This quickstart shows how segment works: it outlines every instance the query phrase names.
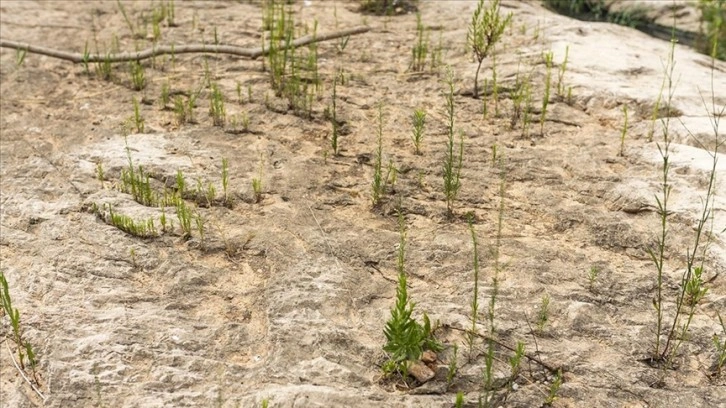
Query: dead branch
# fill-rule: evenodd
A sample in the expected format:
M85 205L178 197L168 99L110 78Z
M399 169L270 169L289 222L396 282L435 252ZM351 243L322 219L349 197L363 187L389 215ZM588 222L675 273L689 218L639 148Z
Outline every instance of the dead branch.
M162 45L135 52L128 52L113 54L87 54L73 53L10 40L0 39L0 47L9 48L36 54L44 55L76 63L91 63L106 62L113 63L131 61L138 61L152 58L160 55L194 53L205 53L228 54L255 59L268 53L269 49L263 47L251 48L244 48L232 45L210 44ZM371 28L364 26L360 26L349 29L316 35L309 35L295 40L290 44L289 48L295 48L314 43L331 40L367 32ZM283 50L287 48L284 44L278 49Z

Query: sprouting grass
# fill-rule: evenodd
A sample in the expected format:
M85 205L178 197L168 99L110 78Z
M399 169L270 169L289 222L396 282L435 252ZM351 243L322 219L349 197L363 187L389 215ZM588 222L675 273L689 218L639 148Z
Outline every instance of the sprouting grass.
M473 279L474 285L471 306L471 314L472 326L470 332L468 333L467 340L469 347L469 355L473 357L473 351L474 339L477 333L477 320L479 312L479 305L478 301L479 289L479 274L480 270L479 265L478 240L476 232L473 225L473 216L470 214L468 222L472 240L473 248Z
M119 229L133 236L144 238L157 237L158 233L156 229L153 217L146 220L136 221L132 218L124 214L115 213L111 205L107 206L109 216L108 214L107 222Z
M330 142L333 153L336 157L339 153L339 146L338 142L339 134L339 124L337 118L337 86L338 78L337 74L334 78L332 90L332 105L329 110L329 118L331 123L332 129L332 133Z
M563 380L562 373L559 369L550 386L548 394L546 397L544 402L545 406L551 406L555 401L558 397L557 395L562 384Z
M229 203L228 187L229 185L229 162L227 158L222 158L222 167L221 176L223 191L223 199L225 204Z
M625 141L627 133L628 125L628 112L627 105L623 105L622 112L623 110L624 120L623 127L621 132L620 141L620 147L619 154L617 154L621 157L624 157Z
M447 141L444 159L443 168L444 193L447 205L447 211L449 216L453 216L453 207L461 186L460 176L463 163L463 154L464 150L463 143L463 132L459 132L460 139L458 151L455 151L455 143L454 139L455 129L455 112L454 89L454 77L450 68L447 73L446 83L447 87L445 96L446 100L447 128Z
M379 204L384 193L385 186L382 171L383 151L382 147L383 129L383 103L381 102L378 107L377 147L374 165L374 172L372 186L372 200L374 208Z
M23 65L25 58L27 54L27 49L20 49L16 50L16 65L19 67Z
M170 85L168 80L162 84L162 85L160 101L161 108L163 109L167 109L167 107L170 101Z
M96 175L97 179L101 182L102 186L106 178L105 176L105 172L103 168L103 164L100 160L96 165Z
M550 298L548 294L544 294L541 299L540 307L538 309L536 326L537 328L537 333L543 333L545 326L549 320L549 314Z
M176 211L183 237L187 239L191 237L193 212L186 204L183 199L179 199L176 203Z
M146 80L144 68L142 64L138 61L131 61L129 64L129 69L131 78L132 88L137 91L143 90L146 86Z
M483 61L489 54L500 40L507 26L511 22L512 16L511 12L504 18L500 13L500 0L495 0L491 1L489 7L484 8L484 0L479 0L468 29L467 42L473 52L478 63L474 81L474 98L478 98L478 76Z
M405 261L407 233L403 215L399 211L399 232L400 238L399 242L397 263L398 275L398 283L396 293L396 304L391 310L391 318L385 323L384 334L387 341L383 348L389 355L389 359L383 368L385 375L400 374L405 382L408 373L409 362L418 360L425 350L441 351L442 346L433 336L429 319L426 313L423 314L423 325L413 318L414 304L410 299L407 290L407 275L405 269Z
M542 105L540 119L540 132L541 136L544 136L544 124L546 119L547 109L549 103L550 95L552 68L553 53L551 51L543 54L546 66L546 71L544 93L542 101Z
M144 133L145 128L144 125L145 121L141 114L140 105L136 97L132 98L133 109L134 111L133 122L136 129L137 133Z
M422 153L421 147L423 139L425 125L426 119L426 111L419 108L415 109L412 118L412 122L413 128L412 139L414 146L414 153L417 155L421 155Z
M19 310L13 307L7 280L3 271L0 271L0 307L4 312L3 314L8 316L12 330L12 334L8 337L16 344L19 363L22 369L26 369L26 363L31 370L34 380L38 383L36 369L39 362L32 346L24 337L21 323Z
M589 290L592 291L594 290L594 287L600 272L599 268L595 266L591 266L587 273L588 285Z
M260 162L257 176L253 177L252 181L253 201L258 204L261 200L263 192L263 168L264 162L261 155L260 158Z
M113 74L112 65L110 61L110 53L106 53L103 61L96 63L95 69L97 76L103 80L107 81L111 81L113 78Z
M219 88L218 84L213 83L211 87L210 104L209 112L213 122L213 126L224 126L226 122L226 113L223 94Z
M564 98L565 94L564 76L566 72L569 54L569 44L565 50L565 54L563 62L561 63L558 71L557 94L560 98Z
M194 216L196 228L199 234L200 243L203 247L204 244L205 232L205 225L203 216L198 212L194 215Z
M420 13L416 13L417 29L417 35L415 44L412 49L412 58L411 69L415 72L420 72L424 70L429 50L429 37L422 22Z

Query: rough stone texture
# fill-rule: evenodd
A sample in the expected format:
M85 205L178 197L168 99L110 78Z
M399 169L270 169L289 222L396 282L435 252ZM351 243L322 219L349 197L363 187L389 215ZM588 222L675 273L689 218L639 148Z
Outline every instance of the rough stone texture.
M407 72L416 28L416 16L363 17L352 2L322 2L294 4L295 19L311 27L316 18L320 32L367 23L372 32L351 38L342 54L333 42L319 44L319 67L326 84L311 121L265 108L265 94L279 107L259 62L209 54L206 65L227 98L227 115L248 114L252 133L231 134L211 125L206 91L195 108L199 124L177 126L173 111L158 106L162 84L169 80L173 93L200 89L205 61L200 55L177 56L174 68L167 59L163 69L147 67L148 89L132 92L126 65L115 67L116 81L105 82L68 63L31 54L18 67L14 50L0 49L0 261L27 338L36 349L43 402L14 369L7 345L0 350L0 407L183 406L252 407L269 398L272 407L451 407L458 390L472 407L482 391L485 344L478 338L470 354L462 329L471 327L472 245L464 214L473 213L482 256L479 332L484 334L493 267L490 254L497 232L499 169L491 163L493 144L505 161L506 185L496 317L497 341L512 348L522 340L530 357L563 370L564 381L554 406L717 407L726 400L726 378L710 376L715 357L711 336L721 330L715 313L726 310L726 196L720 181L714 203L714 239L709 248L705 276L709 290L677 358L677 369L665 373L642 362L654 345L655 316L651 304L657 276L647 254L658 229L654 196L658 190L660 124L649 142L650 116L661 86L669 44L633 30L605 23L585 23L554 14L531 2L503 2L503 10L515 14L497 55L501 116L482 118L482 101L463 95L472 85L476 65L465 50L466 32L475 2L421 2L422 19L457 78L457 126L466 136L462 186L453 221L446 218L441 179L445 106L440 69L420 75ZM672 119L671 225L664 284L667 318L672 316L675 296L711 162L705 149L717 142L701 95L710 103L710 90L726 90L726 65L679 45L676 49L674 106L681 115ZM437 359L447 365L457 344L459 370L450 388L439 375L416 392L394 379L381 379L383 328L395 301L398 230L394 196L379 209L371 209L370 196L378 101L384 101L384 156L400 170L395 187L408 227L407 271L417 318L424 312L441 324L435 335L448 346ZM191 185L212 183L221 198L221 158L229 158L232 205L199 208L207 226L203 242L195 230L190 240L182 239L173 207L165 210L175 229L154 240L132 237L92 215L90 207L107 203L136 219L161 216L161 209L144 207L119 190L121 170L128 166L127 145L134 163L149 171L156 189L171 185L179 169ZM0 36L73 51L107 49L116 34L122 49L133 50L136 43L114 1L3 1L0 5ZM163 43L212 42L215 28L222 42L252 47L260 44L261 12L259 5L216 1L175 2L178 27L162 28ZM539 407L553 380L553 374L527 358L521 373L501 407ZM553 96L542 137L538 122L545 72L541 54L553 50L556 71L570 46L564 85L573 89L573 104ZM518 73L532 73L534 121L529 137L509 127L512 103L508 94ZM349 82L337 87L339 116L351 132L341 138L342 156L331 156L323 110L330 105L332 77L342 68ZM429 113L422 156L412 155L409 118L417 106ZM141 105L147 133L123 135L133 96L152 103ZM493 378L498 387L508 382L510 350L497 345ZM549 321L535 341L531 331L543 294L551 296ZM257 175L262 157L264 194L260 203L251 202L251 179ZM631 113L624 157L618 157L623 104ZM133 22L150 13L150 2L123 3ZM236 83L253 91L252 103L237 103ZM492 78L491 60L485 61L479 79ZM586 273L594 265L601 272L591 286ZM726 157L719 155L718 178L724 180ZM715 92L716 111L726 104L723 93ZM96 179L96 163L102 163L107 180ZM10 333L7 318L2 317L2 335Z

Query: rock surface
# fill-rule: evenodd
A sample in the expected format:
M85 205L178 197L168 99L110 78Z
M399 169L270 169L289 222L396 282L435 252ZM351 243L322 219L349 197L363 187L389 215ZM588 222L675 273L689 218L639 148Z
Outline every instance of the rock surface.
M476 67L466 49L466 33L476 2L421 1L421 19L456 77L456 127L466 135L462 185L453 220L447 219L440 171L446 138L442 67L418 75L408 71L417 28L415 15L379 17L358 14L354 2L295 2L295 20L323 32L366 23L372 31L351 38L345 48L334 41L319 44L319 67L325 83L311 120L269 110L264 103L285 104L273 95L261 63L222 55L183 55L146 63L147 89L133 92L125 63L116 67L110 83L69 63L29 53L18 67L14 50L0 49L0 262L26 337L37 352L40 397L13 367L10 342L0 350L0 407L183 406L254 407L269 399L271 407L451 407L459 390L473 405L482 391L485 344L478 338L470 354L463 329L471 327L472 245L465 214L473 213L481 251L480 332L485 334L497 230L500 168L492 165L492 145L504 159L505 191L496 328L500 344L527 343L523 371L502 407L540 407L554 377L548 368L563 368L564 381L554 406L718 407L726 400L726 377L712 375L715 359L712 335L722 333L716 313L726 310L726 229L725 156L719 154L712 238L705 263L708 292L676 357L677 369L665 372L642 362L654 348L656 273L648 254L659 229L654 196L659 189L661 123L650 141L651 117L661 86L670 44L628 28L606 23L586 23L550 13L535 2L504 1L502 11L515 13L497 54L501 117L494 117L493 97L487 97L489 116L482 118L482 102L459 92L471 88ZM679 44L675 49L671 168L670 238L664 280L666 318L672 317L676 292L712 164L709 151L726 137L726 125L714 131L709 120L726 105L726 66ZM417 319L423 311L440 324L435 335L448 346L437 359L447 365L457 344L459 371L450 387L437 377L427 383L431 392L421 395L381 376L383 328L395 301L399 196L408 231L407 271ZM137 43L115 2L50 2L4 1L0 4L0 37L76 52L106 50L117 36L120 48L131 51ZM183 240L174 208L164 209L175 227L157 238L141 239L118 230L89 211L105 203L137 220L161 217L161 208L143 206L118 190L129 156L150 175L154 188L172 187L180 169L191 187L213 185L220 200L222 159L229 159L229 207L200 205L206 233ZM176 1L176 26L162 28L162 43L220 42L259 47L262 21L260 6L242 2ZM197 124L177 125L173 109L161 109L159 99L164 83L183 98L204 83L205 69L224 91L228 118L248 116L252 133L232 134L212 125L205 90L196 107ZM390 160L399 170L394 191L379 210L370 207L379 100L384 102L384 165ZM534 124L525 138L520 125L510 128L511 94L518 73L532 75ZM570 52L562 85L573 90L571 104L553 91L542 136L538 124L545 74L542 52L554 52L553 87L567 48ZM351 131L340 139L341 156L332 156L324 109L331 104L332 79L341 69L348 82L337 85L337 113ZM422 156L412 154L410 116L417 106L429 112ZM498 385L508 380L511 350L497 345L494 375ZM146 133L128 133L133 96L142 101ZM545 293L550 297L549 320L535 340L531 331ZM151 2L123 3L133 25L152 12ZM250 180L258 175L262 161L263 198L253 203ZM625 105L630 113L624 157L618 156ZM492 80L491 60L486 60L479 78ZM592 285L586 276L591 267L600 271ZM2 334L10 334L7 318L2 317ZM97 179L97 164L104 169L105 181Z

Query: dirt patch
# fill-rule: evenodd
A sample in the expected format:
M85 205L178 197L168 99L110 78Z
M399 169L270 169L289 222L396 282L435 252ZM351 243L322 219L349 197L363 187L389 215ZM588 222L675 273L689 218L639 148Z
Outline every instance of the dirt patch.
M351 37L345 46L335 42L319 43L319 70L325 84L309 120L285 111L285 102L273 95L261 62L220 55L184 55L145 63L148 86L133 92L125 63L114 68L114 81L103 81L80 66L29 53L18 67L14 50L1 49L0 185L1 207L0 260L28 338L37 350L42 400L15 369L6 346L0 352L0 405L9 407L48 406L258 406L268 397L272 406L450 407L460 390L471 407L482 391L483 345L479 342L472 356L459 355L460 372L448 386L440 369L450 362L454 343L463 351L472 295L472 245L465 214L472 213L484 256L497 237L500 168L492 165L493 145L505 160L506 183L497 323L499 342L510 347L522 340L531 359L502 406L540 407L554 378L549 368L563 368L564 381L554 406L705 407L724 406L726 379L711 375L716 354L710 338L721 330L715 313L726 311L726 248L723 234L714 234L706 265L707 296L696 314L674 369L666 372L643 363L655 340L654 296L656 275L648 254L659 229L654 197L659 188L658 135L649 141L650 117L657 100L669 44L628 28L604 23L585 23L554 14L534 3L505 2L502 9L515 15L497 54L497 73L501 87L499 118L489 95L489 116L483 119L481 101L470 97L476 65L465 48L467 25L475 6L473 2L420 2L421 19L456 77L456 126L466 135L462 185L453 220L447 218L441 171L446 136L443 66L418 74L409 71L417 18L412 14L379 17L359 14L357 2L313 2L292 5L296 21L326 31L366 24L371 32ZM704 148L716 143L701 96L726 87L726 65L677 45L674 99L671 224L665 279L666 312L670 314L711 162ZM115 35L122 51L148 42L133 36L115 2L3 2L0 6L0 36L75 52L111 47ZM418 310L441 322L436 334L447 346L434 365L436 378L412 390L381 378L383 328L395 300L399 203L408 227L409 292ZM155 189L173 188L180 169L192 188L213 186L218 200L222 193L222 159L229 159L229 205L198 205L207 233L183 239L173 208L165 209L175 228L155 238L139 239L111 226L90 210L107 204L136 219L161 218L162 208L143 206L118 189L130 155L148 174ZM163 27L163 43L220 42L251 48L261 44L262 10L256 3L194 1L176 3L176 27ZM536 123L526 138L519 126L509 127L516 73L531 72L536 112L542 99L545 70L541 54L552 49L556 70L570 50L564 81L573 98L553 98L542 136ZM185 96L205 82L205 71L224 91L228 117L249 117L249 131L237 134L212 125L206 93L197 101L197 123L179 125L171 105L163 109L159 100L164 84L170 84L170 93ZM384 103L383 152L398 170L395 188L378 209L370 206L379 101ZM331 105L332 81L342 71L348 82L336 86L339 121L345 122L340 157L331 154L325 108ZM417 106L429 112L422 156L412 154L410 117ZM549 322L536 337L530 329L545 293L551 298ZM726 228L726 198L720 183L714 203L714 232ZM128 132L134 96L141 104L145 133ZM479 303L491 294L492 261L484 258ZM506 381L510 350L498 347L495 380ZM155 6L147 2L123 3L133 23ZM624 104L631 113L624 157L618 156ZM250 181L261 174L263 188L260 203L255 201ZM592 267L600 271L593 286L586 276ZM720 156L717 178L723 180L725 157ZM490 60L479 76L492 80ZM104 182L96 177L99 162L106 173ZM6 319L2 320L3 335L11 333ZM725 103L717 91L716 111Z

